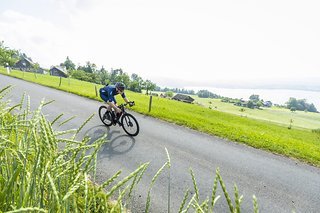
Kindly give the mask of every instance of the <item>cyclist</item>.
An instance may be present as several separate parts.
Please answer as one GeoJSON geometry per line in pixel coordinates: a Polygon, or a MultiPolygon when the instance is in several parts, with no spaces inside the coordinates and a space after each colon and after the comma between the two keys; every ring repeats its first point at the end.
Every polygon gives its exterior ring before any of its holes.
{"type": "Polygon", "coordinates": [[[104,100],[107,105],[107,108],[110,112],[112,107],[116,113],[116,120],[120,117],[122,112],[120,108],[117,107],[117,103],[115,97],[113,96],[120,94],[126,103],[129,103],[130,107],[131,105],[131,101],[130,103],[124,92],[125,86],[125,84],[120,82],[118,82],[114,85],[107,85],[99,90],[100,96],[102,100],[104,100]]]}

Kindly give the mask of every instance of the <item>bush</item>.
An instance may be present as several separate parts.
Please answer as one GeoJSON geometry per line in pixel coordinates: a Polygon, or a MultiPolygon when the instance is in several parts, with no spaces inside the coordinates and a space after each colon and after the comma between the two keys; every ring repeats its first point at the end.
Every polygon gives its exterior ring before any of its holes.
{"type": "Polygon", "coordinates": [[[172,98],[174,94],[172,91],[167,91],[166,93],[165,91],[165,96],[172,98]]]}
{"type": "Polygon", "coordinates": [[[320,135],[320,128],[316,129],[313,129],[312,132],[320,135]]]}

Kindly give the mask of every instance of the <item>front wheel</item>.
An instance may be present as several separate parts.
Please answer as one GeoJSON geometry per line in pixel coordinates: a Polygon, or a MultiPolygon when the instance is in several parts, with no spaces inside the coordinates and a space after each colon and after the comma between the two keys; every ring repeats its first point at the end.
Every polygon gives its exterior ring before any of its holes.
{"type": "Polygon", "coordinates": [[[133,115],[129,114],[124,114],[121,119],[121,123],[124,130],[127,134],[131,136],[135,136],[138,135],[139,131],[139,125],[137,121],[133,115]]]}
{"type": "Polygon", "coordinates": [[[106,106],[100,106],[99,111],[99,116],[104,125],[109,126],[111,126],[113,124],[112,120],[112,116],[110,111],[108,111],[106,106]]]}

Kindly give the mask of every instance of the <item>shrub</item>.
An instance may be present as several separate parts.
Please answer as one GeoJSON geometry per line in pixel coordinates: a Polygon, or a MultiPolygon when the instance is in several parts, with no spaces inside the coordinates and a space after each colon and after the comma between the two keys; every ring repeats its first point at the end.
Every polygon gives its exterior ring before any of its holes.
{"type": "Polygon", "coordinates": [[[312,132],[320,135],[320,128],[316,129],[313,129],[312,132]]]}

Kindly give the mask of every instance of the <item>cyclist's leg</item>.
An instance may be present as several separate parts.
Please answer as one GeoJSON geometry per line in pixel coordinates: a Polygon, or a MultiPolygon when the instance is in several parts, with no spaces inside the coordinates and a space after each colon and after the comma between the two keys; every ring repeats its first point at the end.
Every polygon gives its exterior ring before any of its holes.
{"type": "Polygon", "coordinates": [[[108,101],[106,103],[107,107],[107,111],[108,109],[111,113],[113,122],[114,122],[114,124],[117,122],[118,118],[116,113],[117,109],[116,102],[115,104],[114,98],[110,97],[112,98],[108,97],[108,101]]]}
{"type": "Polygon", "coordinates": [[[111,111],[112,106],[113,105],[109,103],[113,101],[112,99],[113,98],[111,98],[106,94],[101,92],[101,89],[100,91],[100,96],[102,100],[103,100],[106,105],[108,111],[111,111]]]}
{"type": "Polygon", "coordinates": [[[114,98],[115,97],[109,97],[107,102],[111,110],[112,107],[114,111],[117,112],[119,110],[116,104],[116,102],[114,98]]]}
{"type": "Polygon", "coordinates": [[[100,96],[101,98],[104,102],[107,108],[108,109],[106,110],[111,112],[111,117],[112,115],[111,119],[108,115],[108,119],[113,121],[115,120],[115,116],[114,116],[112,111],[111,108],[109,98],[105,93],[101,92],[101,88],[100,91],[100,96]]]}
{"type": "Polygon", "coordinates": [[[105,103],[108,111],[112,111],[112,108],[109,101],[105,102],[105,103]]]}

